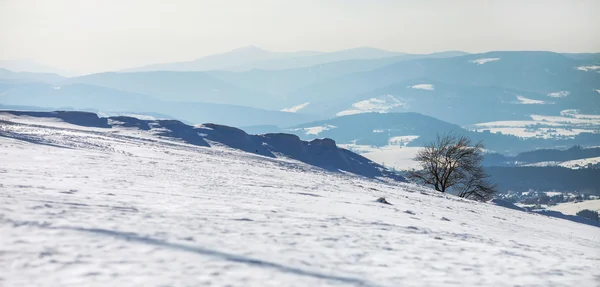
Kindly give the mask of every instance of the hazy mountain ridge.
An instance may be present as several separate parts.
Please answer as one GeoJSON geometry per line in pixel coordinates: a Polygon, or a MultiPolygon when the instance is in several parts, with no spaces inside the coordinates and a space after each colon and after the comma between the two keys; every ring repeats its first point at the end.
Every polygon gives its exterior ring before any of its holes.
{"type": "Polygon", "coordinates": [[[253,108],[239,105],[228,105],[197,102],[177,102],[165,101],[145,95],[85,84],[72,84],[59,86],[37,83],[31,84],[22,84],[0,85],[0,106],[33,106],[50,109],[86,110],[106,113],[115,112],[160,113],[192,123],[207,122],[216,122],[235,126],[250,125],[259,125],[277,123],[283,125],[293,125],[312,120],[314,116],[253,108]]]}
{"type": "Polygon", "coordinates": [[[170,63],[155,64],[142,67],[123,70],[123,72],[158,71],[196,71],[223,70],[242,71],[254,69],[264,69],[270,65],[280,65],[279,69],[304,67],[321,64],[329,62],[353,59],[367,59],[388,57],[401,55],[401,53],[390,52],[373,48],[360,48],[326,53],[313,51],[293,52],[272,52],[253,46],[239,48],[225,53],[211,55],[190,61],[170,63]],[[277,64],[283,61],[288,61],[288,64],[277,64]]]}
{"type": "Polygon", "coordinates": [[[210,74],[222,80],[236,85],[254,90],[281,96],[284,95],[286,101],[294,101],[294,98],[288,98],[288,94],[296,90],[309,85],[327,81],[350,73],[373,70],[382,67],[401,61],[406,61],[423,58],[441,58],[452,57],[465,54],[461,52],[440,52],[442,53],[425,54],[421,55],[409,54],[404,55],[379,58],[365,59],[355,59],[334,61],[313,65],[309,65],[305,67],[274,69],[255,68],[247,71],[209,71],[210,74]]]}
{"type": "Polygon", "coordinates": [[[62,76],[73,76],[77,74],[77,73],[67,71],[53,67],[48,65],[42,64],[32,60],[24,59],[18,59],[14,60],[0,60],[0,68],[8,70],[15,72],[36,73],[47,74],[56,74],[62,76]]]}
{"type": "MultiPolygon", "coordinates": [[[[297,103],[309,101],[333,102],[356,97],[362,94],[366,95],[380,89],[393,86],[406,81],[424,79],[456,86],[501,88],[534,94],[548,102],[563,102],[572,109],[580,109],[588,113],[600,113],[600,100],[597,96],[598,83],[600,79],[600,73],[579,70],[578,67],[589,65],[589,61],[577,60],[553,52],[491,52],[449,58],[435,59],[420,59],[395,63],[370,71],[348,74],[329,81],[319,83],[300,89],[289,96],[297,99],[297,103]],[[560,92],[565,90],[570,94],[563,98],[549,97],[548,94],[560,92]]],[[[410,90],[401,91],[395,90],[393,95],[401,97],[410,90]]],[[[518,100],[515,94],[514,101],[518,100]]]]}
{"type": "Polygon", "coordinates": [[[67,79],[64,83],[79,83],[95,85],[123,91],[149,95],[164,100],[172,101],[203,102],[223,104],[230,104],[245,105],[255,107],[263,107],[268,106],[271,101],[267,96],[259,93],[243,89],[215,78],[204,72],[180,72],[161,71],[157,72],[119,73],[114,72],[89,75],[67,79]]]}
{"type": "Polygon", "coordinates": [[[369,47],[360,47],[362,48],[357,48],[332,52],[326,52],[314,55],[307,56],[293,57],[255,62],[244,65],[230,67],[228,70],[235,71],[244,71],[256,69],[267,70],[279,70],[303,68],[335,62],[350,60],[360,60],[377,59],[399,57],[406,55],[405,53],[387,51],[369,47]]]}
{"type": "MultiPolygon", "coordinates": [[[[0,78],[0,105],[82,109],[110,112],[160,113],[192,123],[209,121],[237,126],[274,125],[283,128],[324,118],[359,113],[382,112],[417,112],[456,124],[467,125],[493,121],[528,120],[531,115],[559,116],[565,111],[576,111],[583,114],[600,114],[599,73],[594,70],[593,55],[566,55],[550,52],[492,52],[480,54],[458,55],[454,52],[431,55],[408,55],[383,58],[339,61],[305,68],[282,70],[254,70],[242,72],[219,71],[197,72],[157,72],[101,73],[66,79],[44,86],[35,82],[11,80],[17,73],[0,78]]],[[[579,144],[586,145],[595,139],[595,135],[580,134],[571,140],[563,141],[568,145],[579,144]]],[[[541,140],[531,140],[515,150],[524,151],[524,146],[554,147],[557,142],[546,143],[541,140]]],[[[256,48],[245,48],[237,52],[262,53],[269,53],[256,48]]],[[[371,135],[370,137],[383,139],[381,135],[371,135]]],[[[491,135],[485,137],[508,138],[491,135]]]]}
{"type": "Polygon", "coordinates": [[[464,125],[501,119],[506,120],[527,120],[531,114],[552,115],[559,115],[561,111],[573,107],[565,98],[556,99],[537,93],[492,86],[476,86],[449,84],[425,78],[416,78],[402,81],[389,86],[356,96],[316,103],[303,110],[305,112],[333,116],[343,114],[347,111],[365,112],[378,111],[368,107],[364,110],[356,109],[358,104],[365,101],[382,101],[380,108],[388,112],[417,112],[458,124],[464,125]],[[547,102],[549,104],[524,105],[519,101],[520,97],[528,99],[547,102]]]}
{"type": "Polygon", "coordinates": [[[8,69],[0,68],[0,84],[28,83],[42,82],[43,83],[57,83],[68,78],[54,73],[47,73],[25,72],[16,72],[8,69]]]}
{"type": "Polygon", "coordinates": [[[279,59],[288,57],[305,56],[320,54],[320,52],[304,51],[306,52],[294,52],[284,53],[272,52],[253,46],[248,46],[235,49],[228,52],[211,55],[188,61],[166,63],[152,64],[141,67],[121,70],[121,72],[136,72],[159,71],[197,71],[220,70],[233,66],[262,60],[275,59],[279,59]]]}

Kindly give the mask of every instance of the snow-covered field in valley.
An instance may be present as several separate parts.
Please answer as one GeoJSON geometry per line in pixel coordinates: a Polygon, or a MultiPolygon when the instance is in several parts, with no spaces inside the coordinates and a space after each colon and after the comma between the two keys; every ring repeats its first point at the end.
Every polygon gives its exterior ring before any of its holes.
{"type": "Polygon", "coordinates": [[[154,136],[150,132],[121,128],[88,128],[57,122],[28,120],[26,124],[16,124],[5,117],[0,124],[0,286],[450,286],[597,286],[600,281],[600,228],[443,195],[409,184],[383,182],[342,173],[332,173],[284,158],[270,158],[220,147],[200,147],[154,136]],[[375,202],[382,195],[391,205],[375,202]]]}
{"type": "Polygon", "coordinates": [[[386,167],[395,169],[399,171],[404,171],[419,168],[419,163],[413,160],[417,153],[423,147],[410,147],[394,145],[389,145],[381,147],[376,147],[363,145],[345,144],[339,146],[354,151],[367,158],[386,167]]]}
{"type": "Polygon", "coordinates": [[[480,123],[464,127],[474,131],[482,132],[487,130],[492,133],[500,133],[508,135],[512,135],[525,138],[558,138],[573,137],[583,133],[598,133],[600,126],[600,115],[585,114],[581,114],[576,110],[563,110],[559,116],[530,115],[531,120],[513,121],[500,121],[480,123]]]}
{"type": "Polygon", "coordinates": [[[571,202],[561,203],[557,205],[549,207],[548,209],[562,212],[564,214],[574,215],[578,212],[586,209],[600,212],[600,200],[591,200],[576,202],[571,202]]]}

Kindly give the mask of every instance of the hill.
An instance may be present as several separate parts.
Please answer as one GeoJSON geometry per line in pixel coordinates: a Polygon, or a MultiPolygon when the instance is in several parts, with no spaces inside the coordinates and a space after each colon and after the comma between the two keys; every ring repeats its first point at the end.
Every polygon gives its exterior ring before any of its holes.
{"type": "Polygon", "coordinates": [[[246,105],[246,106],[264,108],[270,106],[272,101],[268,96],[255,92],[240,88],[236,86],[217,79],[204,72],[169,72],[162,71],[158,72],[120,73],[106,73],[94,74],[68,79],[62,83],[67,84],[77,83],[104,87],[127,92],[143,94],[167,101],[204,102],[208,103],[246,105]]]}
{"type": "Polygon", "coordinates": [[[448,84],[441,82],[422,78],[424,79],[412,79],[404,81],[366,93],[341,99],[315,103],[303,110],[307,112],[325,114],[331,116],[370,112],[416,112],[438,118],[442,120],[464,125],[501,120],[531,120],[530,115],[559,115],[562,111],[582,104],[573,105],[570,101],[559,99],[550,99],[547,95],[499,87],[448,84]],[[528,104],[532,102],[537,104],[528,104]]]}
{"type": "Polygon", "coordinates": [[[0,69],[4,69],[16,72],[32,73],[39,74],[56,74],[62,76],[71,76],[75,75],[75,73],[56,68],[48,65],[42,64],[32,60],[22,59],[18,59],[16,60],[0,60],[0,69]]]}
{"type": "Polygon", "coordinates": [[[526,165],[531,164],[556,162],[556,163],[600,157],[600,147],[595,147],[583,148],[580,146],[574,146],[565,150],[557,149],[541,149],[519,153],[515,156],[505,156],[497,154],[491,154],[486,157],[485,164],[489,166],[497,166],[526,165]]]}
{"type": "Polygon", "coordinates": [[[501,192],[506,192],[510,191],[517,192],[526,192],[530,190],[543,191],[573,192],[574,191],[583,193],[600,195],[600,169],[573,169],[562,167],[507,167],[491,166],[485,169],[490,175],[492,180],[497,183],[501,192]]]}
{"type": "MultiPolygon", "coordinates": [[[[292,159],[334,172],[342,171],[371,178],[383,178],[400,181],[406,181],[402,177],[392,173],[363,157],[346,150],[338,148],[332,139],[318,139],[308,142],[302,141],[296,136],[288,134],[274,134],[250,135],[239,129],[222,125],[210,124],[191,126],[176,120],[148,120],[125,116],[99,117],[94,113],[75,111],[41,112],[19,111],[1,111],[0,114],[8,120],[4,124],[17,126],[23,116],[26,122],[31,122],[30,117],[53,121],[59,120],[77,126],[107,129],[130,128],[169,139],[176,139],[191,144],[204,147],[223,146],[272,158],[283,157],[292,159]]],[[[13,137],[17,136],[7,127],[8,131],[0,132],[0,135],[13,137]]],[[[28,140],[33,140],[29,137],[24,138],[28,140]]]]}
{"type": "Polygon", "coordinates": [[[282,70],[309,67],[334,62],[359,59],[377,59],[394,57],[404,55],[404,53],[393,52],[369,47],[362,47],[351,49],[331,52],[321,53],[314,55],[284,58],[285,59],[266,60],[253,62],[245,65],[232,66],[229,70],[238,71],[245,71],[254,69],[269,70],[282,70]]]}
{"type": "Polygon", "coordinates": [[[28,83],[42,82],[43,83],[56,83],[66,79],[66,78],[57,74],[49,73],[43,73],[21,72],[16,72],[9,70],[0,68],[0,84],[28,83]]]}
{"type": "Polygon", "coordinates": [[[294,160],[268,157],[217,146],[203,147],[156,135],[132,127],[92,128],[35,119],[28,124],[1,124],[0,130],[12,136],[0,136],[1,173],[0,188],[5,196],[0,196],[0,241],[3,252],[1,263],[3,284],[11,286],[54,285],[83,285],[92,281],[102,285],[118,285],[126,281],[142,285],[235,285],[242,281],[249,286],[398,286],[402,285],[489,286],[537,285],[548,286],[593,286],[597,282],[598,227],[506,208],[492,204],[466,201],[411,184],[379,181],[347,174],[328,172],[294,160]],[[377,197],[385,197],[390,205],[377,202],[377,197]]]}
{"type": "MultiPolygon", "coordinates": [[[[339,60],[345,57],[334,58],[329,61],[318,61],[314,63],[310,61],[306,61],[306,57],[272,61],[267,62],[280,67],[278,69],[260,66],[246,71],[210,71],[209,74],[217,78],[240,87],[273,95],[280,97],[284,96],[285,104],[293,104],[294,98],[287,99],[287,95],[294,92],[299,89],[317,83],[329,81],[347,74],[372,70],[402,61],[407,61],[422,58],[443,58],[464,55],[464,53],[456,52],[443,52],[441,53],[425,54],[421,55],[409,54],[378,58],[373,56],[365,58],[339,60]],[[285,62],[294,60],[298,61],[298,65],[286,64],[285,62]],[[298,68],[291,68],[289,67],[301,66],[298,68]]],[[[313,56],[316,57],[324,56],[326,55],[313,56]]]]}
{"type": "Polygon", "coordinates": [[[273,52],[252,46],[235,49],[229,52],[203,57],[197,60],[182,62],[157,64],[124,70],[124,72],[171,71],[195,71],[226,70],[245,71],[255,69],[288,69],[312,66],[331,62],[355,59],[374,59],[401,55],[401,53],[397,53],[385,51],[373,48],[359,48],[327,53],[311,51],[293,52],[281,53],[283,52],[273,52]]]}
{"type": "Polygon", "coordinates": [[[306,139],[322,137],[328,137],[344,144],[365,145],[380,147],[389,145],[415,147],[421,146],[435,139],[437,135],[452,132],[462,135],[466,135],[474,141],[483,141],[487,149],[504,154],[514,154],[539,148],[552,148],[576,145],[593,145],[600,140],[600,134],[583,134],[565,139],[551,139],[531,138],[525,139],[514,136],[485,132],[477,132],[466,130],[456,125],[428,116],[416,113],[406,112],[408,113],[363,113],[344,116],[303,124],[284,129],[288,132],[292,132],[306,139]]]}
{"type": "MultiPolygon", "coordinates": [[[[542,108],[556,113],[561,109],[578,109],[583,113],[600,114],[600,99],[597,95],[597,84],[600,80],[600,74],[586,68],[594,63],[587,60],[580,60],[550,52],[490,52],[449,58],[433,59],[421,59],[397,62],[371,71],[357,72],[304,87],[289,95],[296,103],[313,102],[306,112],[313,108],[318,109],[324,106],[330,109],[336,108],[335,113],[343,111],[359,101],[389,95],[404,104],[396,107],[409,108],[425,104],[415,100],[419,95],[439,99],[431,108],[437,112],[449,112],[440,108],[449,103],[456,110],[449,114],[457,119],[448,118],[454,122],[466,122],[458,117],[466,106],[470,106],[474,99],[484,105],[480,108],[484,113],[493,112],[499,117],[495,120],[508,120],[497,113],[503,108],[519,110],[518,117],[523,117],[522,109],[529,109],[531,114],[542,108]],[[495,105],[500,105],[500,109],[495,109],[495,105]]],[[[473,119],[468,120],[474,123],[473,119]]]]}

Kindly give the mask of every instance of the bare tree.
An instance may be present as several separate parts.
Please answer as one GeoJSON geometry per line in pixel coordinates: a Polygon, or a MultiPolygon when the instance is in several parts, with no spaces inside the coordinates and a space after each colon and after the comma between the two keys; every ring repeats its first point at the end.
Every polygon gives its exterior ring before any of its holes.
{"type": "Polygon", "coordinates": [[[408,178],[416,182],[433,186],[434,189],[441,192],[453,191],[460,197],[483,201],[490,200],[496,191],[496,186],[488,180],[489,177],[484,170],[481,164],[483,157],[483,150],[484,146],[481,141],[471,146],[471,140],[465,136],[459,136],[453,133],[449,133],[444,135],[438,135],[436,140],[428,144],[421,150],[417,154],[414,160],[420,163],[421,169],[417,170],[409,171],[408,178]]]}

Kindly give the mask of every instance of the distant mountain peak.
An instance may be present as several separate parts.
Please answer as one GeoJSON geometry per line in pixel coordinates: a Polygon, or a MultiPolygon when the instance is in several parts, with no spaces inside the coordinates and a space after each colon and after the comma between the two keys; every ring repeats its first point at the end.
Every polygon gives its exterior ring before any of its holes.
{"type": "Polygon", "coordinates": [[[249,46],[245,46],[231,50],[231,52],[269,52],[269,51],[253,45],[247,45],[249,46]]]}
{"type": "MultiPolygon", "coordinates": [[[[357,47],[353,48],[345,49],[345,51],[380,51],[387,52],[391,52],[393,51],[378,48],[366,46],[360,46],[362,47],[357,47]]],[[[343,49],[342,51],[344,51],[343,49]]]]}

